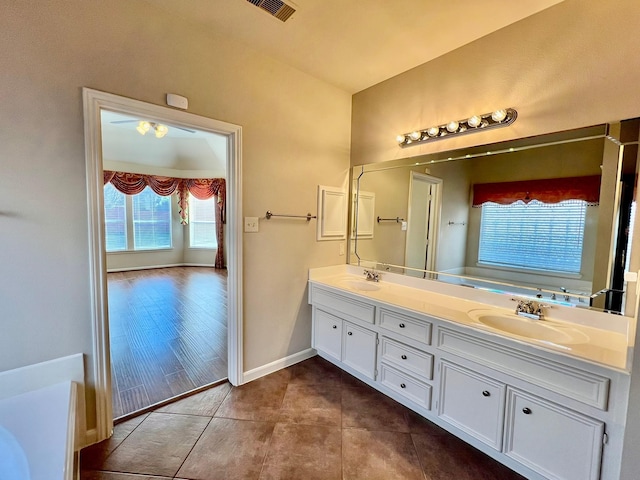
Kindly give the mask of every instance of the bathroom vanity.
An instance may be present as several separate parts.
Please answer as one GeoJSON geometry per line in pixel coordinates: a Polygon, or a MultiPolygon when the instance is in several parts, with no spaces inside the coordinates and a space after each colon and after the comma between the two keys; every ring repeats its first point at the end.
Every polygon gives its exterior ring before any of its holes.
{"type": "Polygon", "coordinates": [[[516,305],[509,296],[501,294],[383,272],[379,281],[367,281],[361,267],[341,265],[314,269],[309,271],[309,300],[313,313],[312,345],[319,355],[530,479],[611,480],[619,478],[625,419],[629,389],[629,360],[635,325],[630,318],[560,305],[544,307],[545,319],[528,319],[514,314],[516,305]]]}

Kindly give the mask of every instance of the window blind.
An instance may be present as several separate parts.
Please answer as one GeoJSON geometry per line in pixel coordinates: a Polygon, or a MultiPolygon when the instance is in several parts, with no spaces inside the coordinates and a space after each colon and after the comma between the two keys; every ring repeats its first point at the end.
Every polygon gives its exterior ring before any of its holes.
{"type": "Polygon", "coordinates": [[[169,248],[171,247],[171,204],[169,196],[162,196],[158,195],[147,186],[142,192],[132,197],[133,203],[133,214],[134,246],[134,250],[169,248]]]}
{"type": "Polygon", "coordinates": [[[120,192],[110,184],[105,184],[104,189],[105,229],[106,243],[106,252],[122,251],[127,249],[126,209],[126,199],[124,194],[120,192]]]}
{"type": "Polygon", "coordinates": [[[206,200],[201,200],[191,195],[189,201],[189,240],[190,247],[199,248],[217,248],[215,219],[216,197],[213,197],[206,200]]]}
{"type": "Polygon", "coordinates": [[[500,205],[493,203],[485,203],[482,207],[479,249],[479,263],[515,268],[534,269],[567,273],[579,273],[581,268],[582,251],[587,203],[581,200],[568,200],[552,204],[546,204],[535,200],[525,204],[521,201],[508,205],[500,205]]]}

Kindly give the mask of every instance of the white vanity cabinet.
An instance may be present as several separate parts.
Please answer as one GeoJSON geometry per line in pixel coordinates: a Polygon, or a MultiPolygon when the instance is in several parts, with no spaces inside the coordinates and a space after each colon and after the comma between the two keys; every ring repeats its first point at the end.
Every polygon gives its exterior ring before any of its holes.
{"type": "Polygon", "coordinates": [[[323,352],[336,360],[340,361],[342,357],[342,342],[343,320],[335,316],[320,309],[315,309],[313,322],[314,326],[314,341],[313,347],[323,352]]]}
{"type": "Polygon", "coordinates": [[[313,331],[312,346],[320,353],[329,359],[337,362],[351,372],[356,373],[370,380],[374,380],[376,375],[376,355],[378,339],[377,332],[371,328],[367,328],[369,324],[373,327],[374,315],[374,307],[354,299],[320,288],[315,288],[310,292],[313,308],[313,331]]]}
{"type": "Polygon", "coordinates": [[[503,429],[504,408],[506,385],[450,362],[442,360],[440,364],[440,389],[438,415],[444,420],[497,450],[501,449],[503,429]]]}
{"type": "Polygon", "coordinates": [[[311,283],[309,297],[313,313],[313,346],[320,355],[389,396],[463,439],[532,480],[619,480],[619,463],[623,428],[617,421],[625,405],[618,394],[627,387],[628,375],[580,360],[534,348],[498,335],[492,335],[440,318],[369,298],[364,295],[311,283]]]}
{"type": "Polygon", "coordinates": [[[345,321],[343,325],[342,362],[346,365],[359,372],[368,378],[375,379],[376,352],[377,344],[377,333],[349,322],[345,321]]]}
{"type": "Polygon", "coordinates": [[[595,480],[599,478],[604,429],[604,423],[530,394],[509,388],[507,396],[507,409],[505,425],[504,450],[505,454],[550,479],[577,480],[595,480]]]}

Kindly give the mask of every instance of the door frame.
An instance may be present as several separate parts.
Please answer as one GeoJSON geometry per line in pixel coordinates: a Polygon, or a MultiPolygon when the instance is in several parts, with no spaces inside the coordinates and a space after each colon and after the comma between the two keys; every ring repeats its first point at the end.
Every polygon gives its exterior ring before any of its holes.
{"type": "Polygon", "coordinates": [[[90,357],[88,368],[93,376],[96,406],[96,428],[87,432],[85,444],[91,444],[110,437],[113,427],[111,389],[111,364],[109,346],[108,308],[105,243],[101,119],[101,109],[146,118],[151,120],[223,135],[227,137],[226,200],[226,222],[228,289],[228,380],[235,386],[243,384],[242,242],[242,127],[213,119],[84,87],[83,94],[86,177],[88,202],[89,278],[93,353],[90,357]]]}

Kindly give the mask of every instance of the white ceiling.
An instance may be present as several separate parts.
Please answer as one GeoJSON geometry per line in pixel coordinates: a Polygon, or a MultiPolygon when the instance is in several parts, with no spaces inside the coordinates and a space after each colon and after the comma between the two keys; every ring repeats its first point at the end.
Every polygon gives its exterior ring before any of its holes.
{"type": "Polygon", "coordinates": [[[218,34],[231,37],[348,92],[355,93],[424,63],[564,0],[448,0],[304,0],[283,0],[297,11],[284,23],[245,0],[146,0],[154,5],[188,21],[202,24],[218,34]]]}
{"type": "MultiPolygon", "coordinates": [[[[445,1],[417,0],[284,0],[297,10],[285,23],[245,0],[146,0],[151,4],[187,21],[203,25],[217,34],[232,38],[298,69],[351,93],[355,93],[415,67],[564,0],[484,0],[480,1],[464,0],[445,1]]],[[[158,140],[150,133],[142,137],[135,129],[138,118],[102,111],[103,155],[105,168],[172,176],[194,176],[221,177],[225,175],[226,155],[226,139],[221,136],[203,132],[186,132],[170,126],[167,137],[158,140]]]]}
{"type": "Polygon", "coordinates": [[[103,156],[104,169],[181,177],[199,177],[216,178],[225,177],[227,150],[227,141],[225,136],[202,131],[186,130],[170,125],[167,135],[157,139],[151,131],[143,136],[136,129],[138,123],[141,119],[113,112],[101,110],[103,156]]]}

